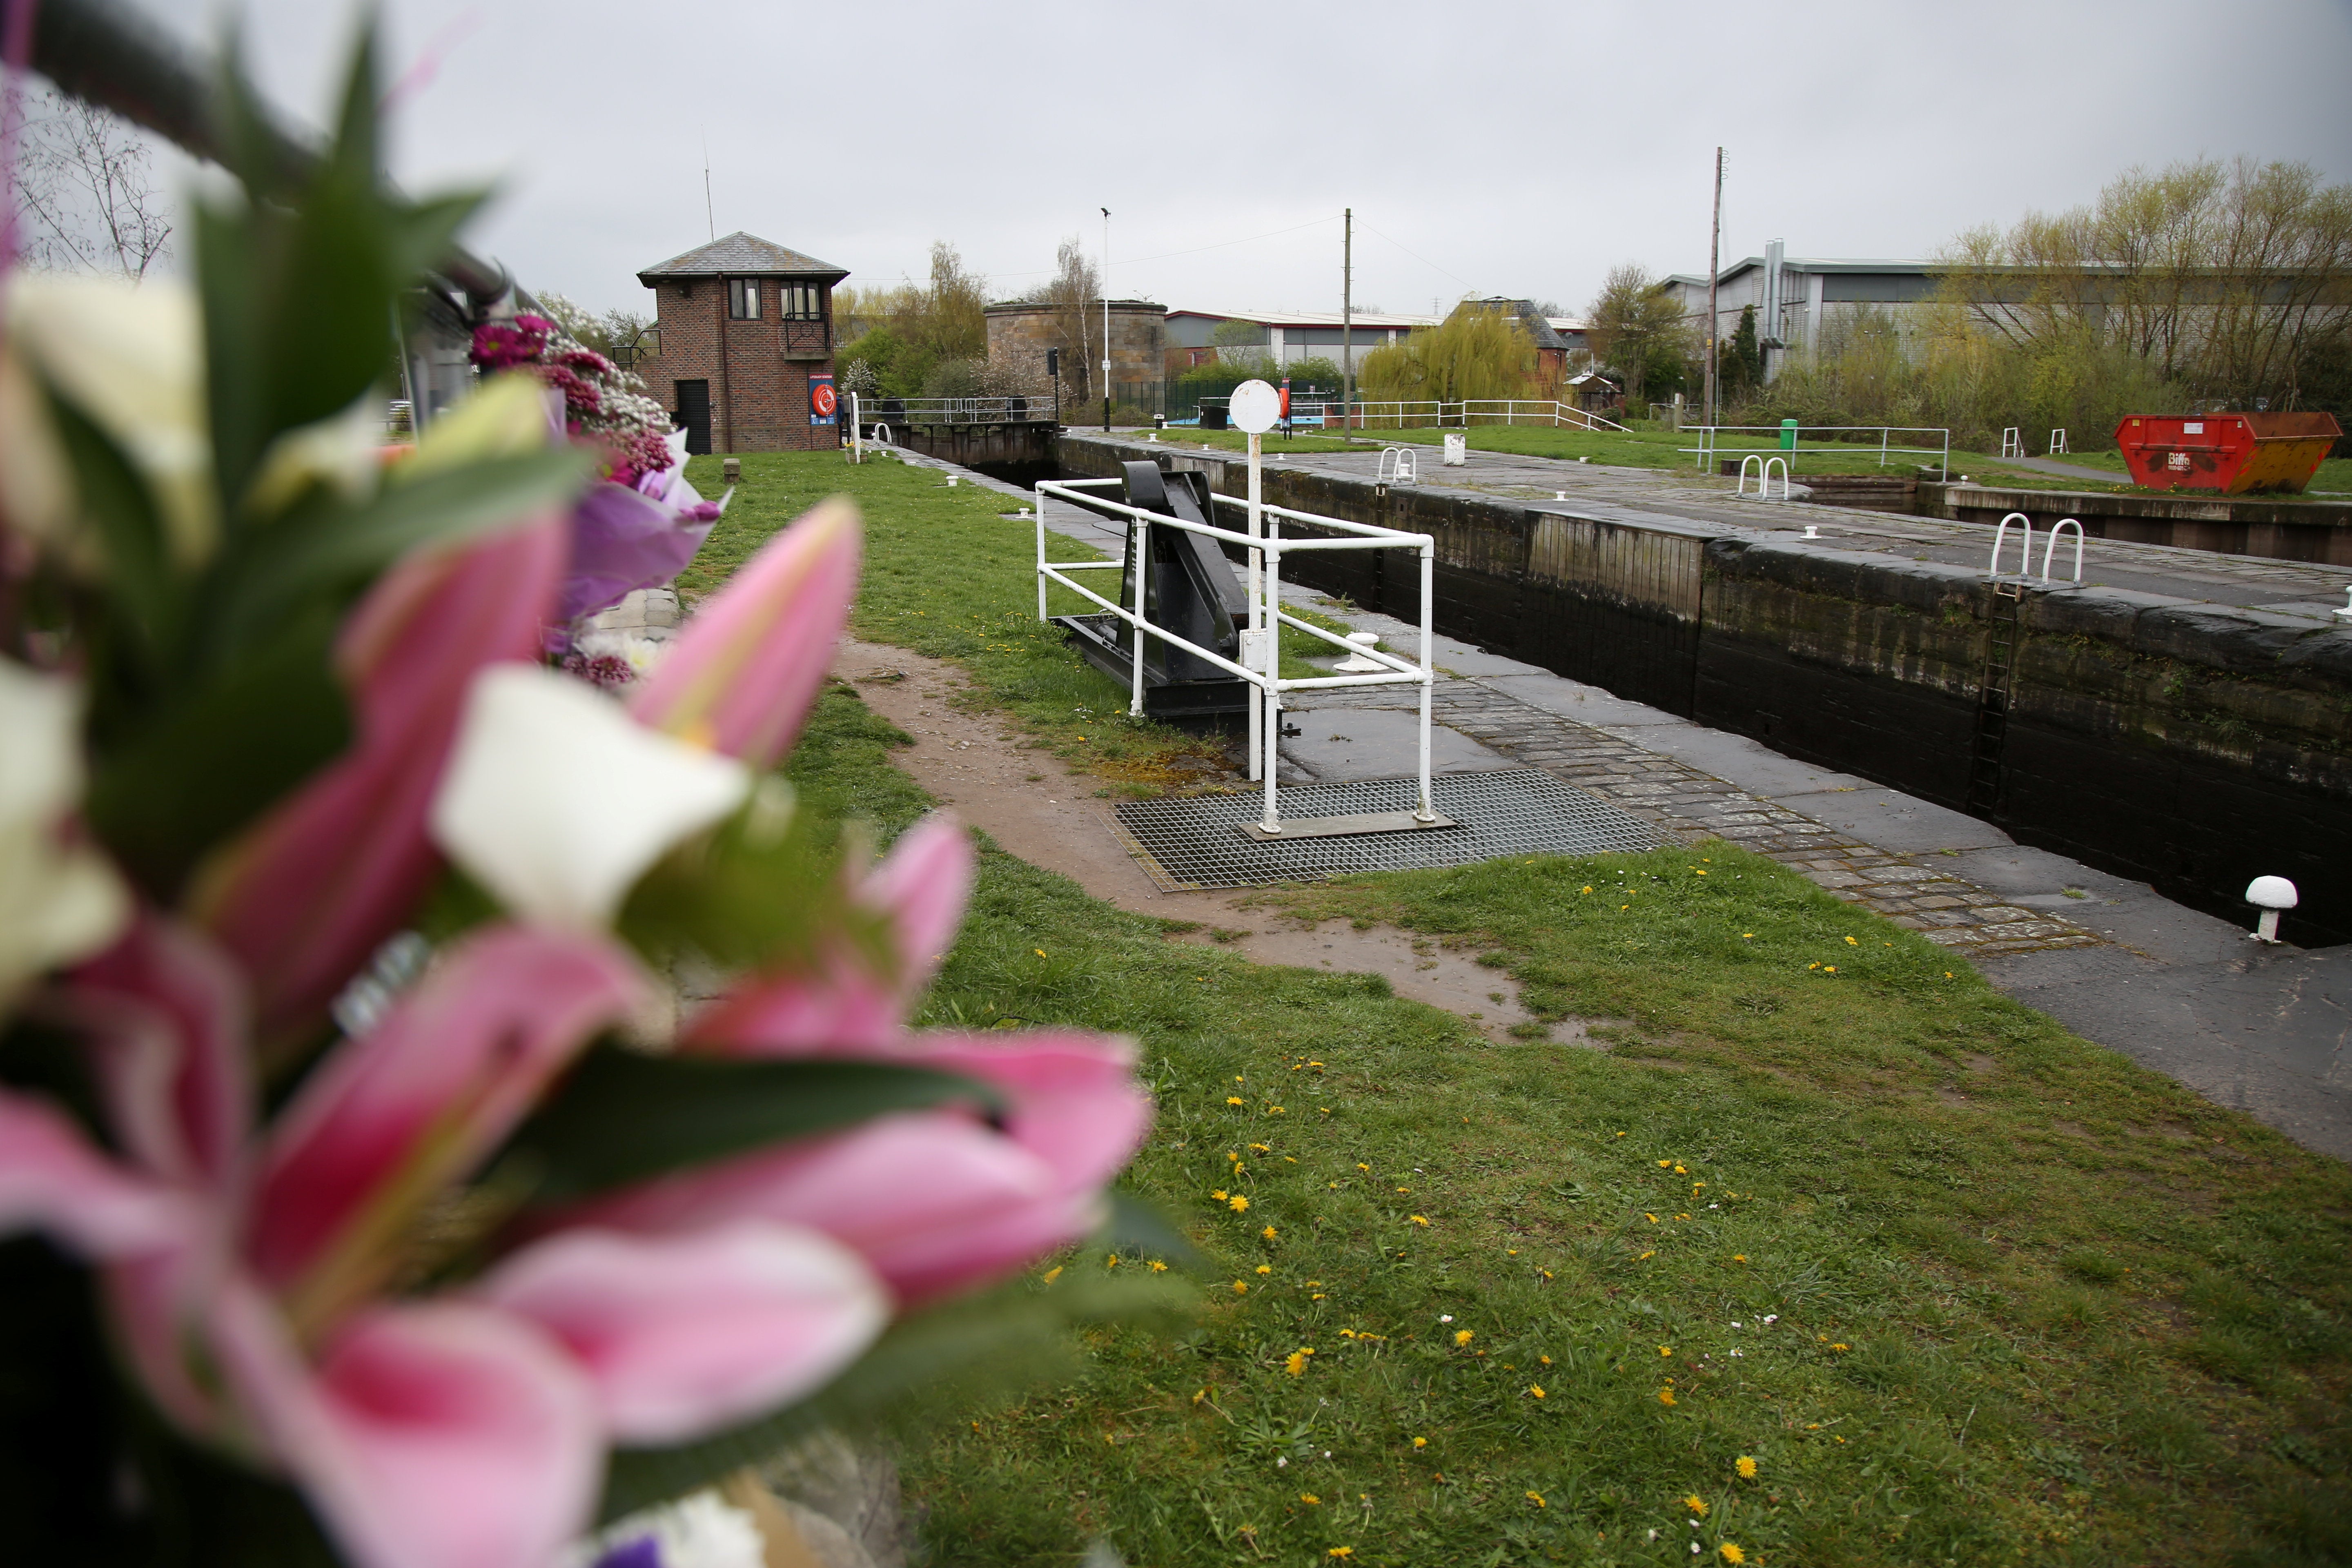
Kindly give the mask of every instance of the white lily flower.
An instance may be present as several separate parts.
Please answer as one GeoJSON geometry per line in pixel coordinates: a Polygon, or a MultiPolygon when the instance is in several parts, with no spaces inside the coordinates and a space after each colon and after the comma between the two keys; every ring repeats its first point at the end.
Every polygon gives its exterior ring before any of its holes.
{"type": "Polygon", "coordinates": [[[577,931],[608,925],[631,886],[673,845],[727,816],[748,796],[751,771],[737,760],[688,745],[634,722],[618,706],[567,676],[537,666],[500,663],[475,678],[450,761],[430,812],[433,840],[518,917],[534,923],[577,931]]]}
{"type": "MultiPolygon", "coordinates": [[[[199,563],[211,555],[218,532],[213,494],[199,310],[192,289],[173,279],[138,283],[60,273],[20,271],[8,280],[9,350],[37,368],[59,394],[106,433],[146,479],[157,500],[173,557],[182,566],[199,563]]],[[[29,462],[34,478],[24,485],[12,479],[0,495],[13,526],[45,542],[79,552],[87,547],[73,537],[70,469],[56,445],[57,436],[21,365],[0,371],[0,448],[10,452],[8,467],[29,462]]]]}
{"type": "Polygon", "coordinates": [[[4,1007],[26,981],[53,966],[89,955],[111,941],[130,917],[131,899],[109,863],[93,850],[60,843],[54,830],[78,802],[83,783],[79,735],[79,693],[71,683],[0,658],[0,1007],[4,1007]]]}
{"type": "Polygon", "coordinates": [[[280,510],[316,481],[347,500],[363,500],[373,489],[380,469],[382,401],[373,387],[337,415],[283,433],[273,443],[247,494],[246,504],[266,516],[280,510]]]}

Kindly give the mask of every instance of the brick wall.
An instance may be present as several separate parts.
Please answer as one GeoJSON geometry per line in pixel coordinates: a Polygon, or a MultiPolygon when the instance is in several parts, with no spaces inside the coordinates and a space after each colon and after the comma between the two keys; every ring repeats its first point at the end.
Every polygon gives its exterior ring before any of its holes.
{"type": "Polygon", "coordinates": [[[649,394],[674,411],[679,406],[675,384],[681,380],[705,379],[709,383],[713,449],[719,452],[829,449],[838,445],[841,426],[809,424],[809,388],[812,375],[833,372],[833,359],[785,359],[783,352],[787,326],[808,326],[782,321],[777,279],[761,279],[761,315],[756,320],[728,319],[726,279],[711,276],[686,282],[665,280],[654,290],[663,353],[640,369],[649,394]]]}
{"type": "MultiPolygon", "coordinates": [[[[1101,395],[1095,384],[1102,354],[1102,307],[1098,300],[1088,309],[1086,324],[1088,340],[1082,345],[1070,344],[1058,307],[1005,302],[986,308],[990,359],[1041,365],[1046,347],[1063,348],[1062,385],[1066,403],[1101,395]]],[[[1110,309],[1112,381],[1119,386],[1164,380],[1166,307],[1152,302],[1112,300],[1110,309]]]]}

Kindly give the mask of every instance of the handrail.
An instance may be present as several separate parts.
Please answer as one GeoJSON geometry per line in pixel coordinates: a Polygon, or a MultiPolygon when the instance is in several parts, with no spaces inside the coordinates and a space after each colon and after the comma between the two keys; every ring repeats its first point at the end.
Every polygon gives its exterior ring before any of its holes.
{"type": "Polygon", "coordinates": [[[2002,548],[2011,521],[2014,520],[2022,524],[2023,531],[2020,552],[2018,576],[2022,582],[2030,573],[2030,557],[2032,525],[2028,514],[2011,511],[2000,520],[1996,531],[1988,574],[1995,578],[2000,577],[2000,563],[2002,548]]]}
{"type": "Polygon", "coordinates": [[[1249,510],[1249,533],[1152,512],[1079,488],[1120,483],[1117,480],[1040,481],[1036,486],[1035,556],[1041,622],[1046,619],[1046,583],[1057,584],[1127,624],[1133,636],[1130,713],[1143,716],[1146,636],[1185,651],[1255,687],[1266,703],[1264,765],[1265,805],[1259,831],[1270,837],[1280,835],[1276,756],[1280,694],[1288,690],[1413,683],[1420,687],[1418,805],[1412,816],[1424,825],[1437,822],[1431,792],[1431,707],[1433,676],[1434,536],[1299,511],[1217,493],[1213,500],[1249,510]],[[1420,656],[1417,662],[1357,644],[1283,610],[1279,592],[1280,563],[1284,554],[1333,550],[1412,548],[1420,561],[1422,617],[1420,656]],[[1240,663],[1150,622],[1148,617],[1149,528],[1163,527],[1242,545],[1250,552],[1251,629],[1243,634],[1240,663]],[[1066,574],[1071,570],[1107,569],[1117,562],[1058,563],[1046,559],[1045,512],[1049,495],[1100,515],[1123,518],[1130,522],[1129,559],[1136,564],[1132,608],[1097,595],[1066,574]],[[1294,626],[1346,651],[1391,667],[1385,672],[1286,679],[1280,675],[1279,637],[1284,626],[1294,626]],[[1283,539],[1274,530],[1286,519],[1340,533],[1342,537],[1283,539]]]}
{"type": "Polygon", "coordinates": [[[2074,564],[2073,582],[2079,586],[2083,579],[2084,550],[2084,528],[2078,520],[2067,517],[2052,527],[2047,537],[2042,578],[2044,583],[2052,581],[2051,567],[2062,530],[2071,527],[2074,531],[2074,564]]]}
{"type": "Polygon", "coordinates": [[[1772,469],[1778,466],[1782,480],[1781,499],[1785,501],[1790,499],[1789,463],[1778,455],[1765,458],[1759,479],[1759,499],[1769,500],[1769,480],[1772,469]]]}
{"type": "Polygon", "coordinates": [[[1742,458],[1735,494],[1736,498],[1745,496],[1745,483],[1749,470],[1748,464],[1755,463],[1759,483],[1759,498],[1764,494],[1764,468],[1762,457],[1750,453],[1742,458]]]}

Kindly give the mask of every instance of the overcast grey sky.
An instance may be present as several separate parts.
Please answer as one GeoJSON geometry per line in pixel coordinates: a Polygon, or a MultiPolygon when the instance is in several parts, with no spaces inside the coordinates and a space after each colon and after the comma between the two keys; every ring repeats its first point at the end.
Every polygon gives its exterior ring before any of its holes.
{"type": "MultiPolygon", "coordinates": [[[[718,233],[743,229],[847,268],[856,285],[922,275],[932,239],[950,239],[1003,297],[1041,282],[1066,235],[1097,251],[1109,206],[1111,292],[1200,309],[1338,310],[1341,208],[1355,208],[1358,306],[1423,311],[1471,291],[1551,299],[1580,310],[1613,263],[1704,271],[1713,149],[1727,147],[1723,255],[1733,260],[1783,237],[1793,257],[1920,257],[1964,227],[2084,202],[2121,169],[2202,155],[2311,161],[2333,182],[2352,178],[2352,0],[2143,0],[2135,4],[1549,4],[1310,5],[1194,0],[1150,7],[1067,4],[785,5],[763,0],[383,0],[391,74],[415,73],[396,110],[394,173],[413,191],[494,178],[500,196],[467,237],[526,281],[594,307],[650,305],[634,271],[706,241],[705,138],[718,233]]],[[[289,114],[320,124],[353,24],[335,0],[247,0],[250,46],[266,91],[289,114]]],[[[202,40],[228,10],[136,0],[177,32],[202,40]]]]}

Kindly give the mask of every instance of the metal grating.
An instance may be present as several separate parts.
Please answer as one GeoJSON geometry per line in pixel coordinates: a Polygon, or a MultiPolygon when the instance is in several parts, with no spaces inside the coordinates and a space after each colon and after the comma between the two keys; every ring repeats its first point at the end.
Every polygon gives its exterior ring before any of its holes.
{"type": "MultiPolygon", "coordinates": [[[[1160,888],[1171,892],[1317,880],[1362,872],[1454,866],[1521,854],[1584,854],[1651,849],[1669,841],[1658,829],[1540,770],[1437,774],[1432,784],[1434,809],[1461,825],[1454,828],[1268,843],[1255,842],[1238,831],[1240,825],[1258,820],[1263,805],[1260,791],[1121,804],[1112,810],[1114,829],[1160,888]]],[[[1413,809],[1417,782],[1409,777],[1284,787],[1279,799],[1285,819],[1413,809]]]]}

